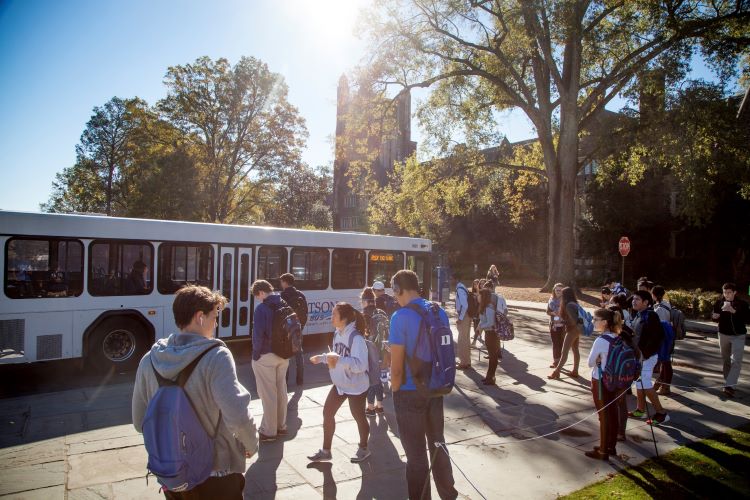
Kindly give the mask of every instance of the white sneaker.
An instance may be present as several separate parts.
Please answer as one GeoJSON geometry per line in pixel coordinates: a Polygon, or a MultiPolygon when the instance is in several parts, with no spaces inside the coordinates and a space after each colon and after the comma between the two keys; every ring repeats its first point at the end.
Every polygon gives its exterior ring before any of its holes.
{"type": "Polygon", "coordinates": [[[368,458],[371,454],[371,453],[368,448],[365,448],[359,447],[357,451],[354,456],[351,457],[351,462],[354,463],[358,463],[363,461],[368,458]]]}
{"type": "Polygon", "coordinates": [[[332,459],[332,454],[330,451],[326,451],[321,448],[318,452],[313,455],[307,457],[310,461],[314,462],[329,461],[332,459]]]}

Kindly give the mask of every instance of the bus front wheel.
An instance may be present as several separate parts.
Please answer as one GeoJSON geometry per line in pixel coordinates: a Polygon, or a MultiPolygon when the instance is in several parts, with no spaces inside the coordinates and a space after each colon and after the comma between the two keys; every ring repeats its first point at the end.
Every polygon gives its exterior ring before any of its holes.
{"type": "Polygon", "coordinates": [[[148,347],[146,337],[146,333],[143,328],[136,320],[129,318],[111,318],[104,321],[94,332],[89,342],[88,359],[93,368],[101,372],[113,371],[117,372],[130,370],[135,368],[148,347]]]}

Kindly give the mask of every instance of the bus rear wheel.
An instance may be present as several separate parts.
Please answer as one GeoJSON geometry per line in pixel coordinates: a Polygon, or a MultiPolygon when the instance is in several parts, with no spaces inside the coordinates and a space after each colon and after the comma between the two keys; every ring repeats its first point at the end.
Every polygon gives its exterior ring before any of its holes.
{"type": "Polygon", "coordinates": [[[90,338],[88,353],[88,361],[93,368],[100,372],[107,372],[112,371],[117,372],[131,370],[135,368],[148,347],[145,330],[136,320],[129,318],[109,318],[99,325],[90,338]]]}

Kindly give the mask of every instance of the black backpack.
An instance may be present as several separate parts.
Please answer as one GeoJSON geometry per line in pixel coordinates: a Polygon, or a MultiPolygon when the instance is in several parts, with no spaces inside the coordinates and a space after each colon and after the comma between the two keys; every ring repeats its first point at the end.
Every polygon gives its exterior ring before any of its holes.
{"type": "Polygon", "coordinates": [[[385,311],[389,318],[393,315],[394,312],[401,308],[397,300],[392,296],[386,294],[385,299],[385,311]]]}
{"type": "Polygon", "coordinates": [[[300,323],[302,329],[306,325],[308,318],[308,306],[305,295],[300,292],[296,290],[296,295],[290,300],[289,304],[295,312],[300,323]]]}
{"type": "Polygon", "coordinates": [[[278,356],[284,359],[289,359],[301,351],[302,343],[302,328],[299,320],[293,309],[283,301],[278,304],[271,306],[273,313],[272,324],[271,351],[278,356]]]}

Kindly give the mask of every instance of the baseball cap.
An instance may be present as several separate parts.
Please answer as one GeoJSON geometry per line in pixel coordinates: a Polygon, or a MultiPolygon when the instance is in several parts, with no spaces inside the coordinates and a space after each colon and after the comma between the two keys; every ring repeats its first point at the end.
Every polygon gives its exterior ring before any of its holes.
{"type": "Polygon", "coordinates": [[[379,281],[375,281],[374,283],[373,281],[372,289],[375,290],[385,290],[385,286],[384,286],[383,282],[379,281]]]}

